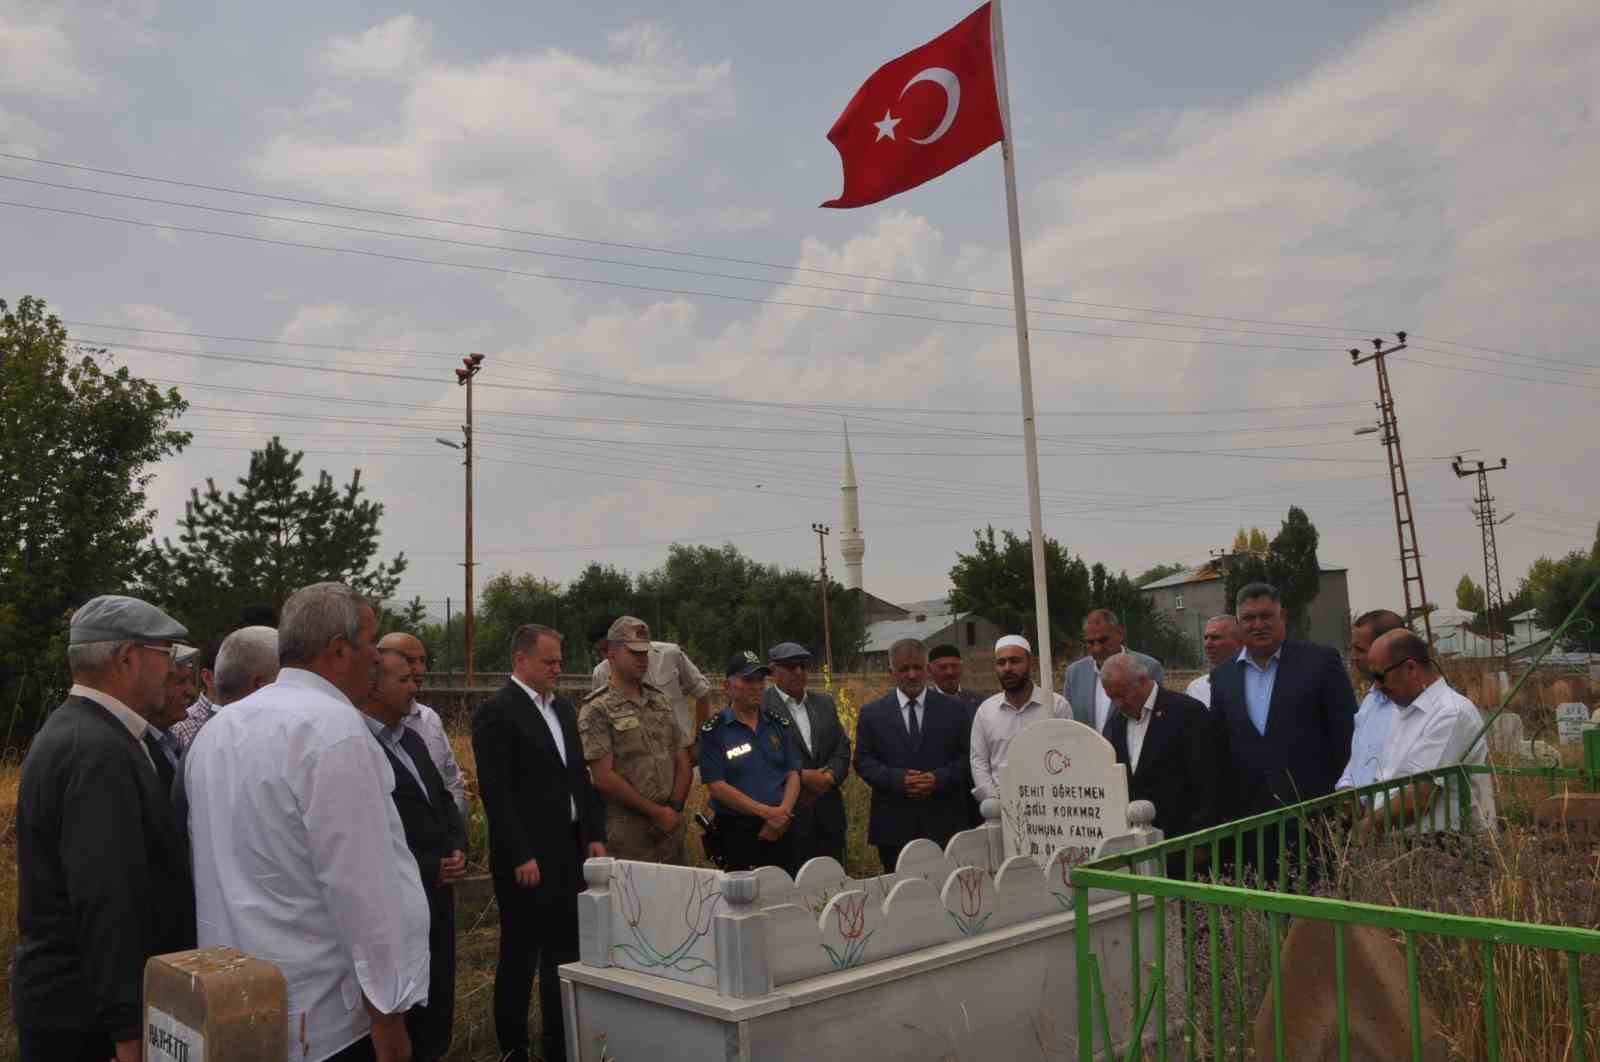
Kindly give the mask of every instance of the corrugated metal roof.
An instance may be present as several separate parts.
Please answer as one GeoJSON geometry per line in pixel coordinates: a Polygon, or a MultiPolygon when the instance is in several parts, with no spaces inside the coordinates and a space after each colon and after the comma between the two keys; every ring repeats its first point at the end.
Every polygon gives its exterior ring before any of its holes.
{"type": "MultiPolygon", "coordinates": [[[[1150,590],[1189,585],[1196,583],[1214,581],[1221,578],[1220,574],[1209,566],[1190,568],[1173,575],[1141,586],[1140,590],[1150,590]]],[[[1320,566],[1320,572],[1326,574],[1346,572],[1346,568],[1324,564],[1320,566]]]]}
{"type": "Polygon", "coordinates": [[[866,643],[862,651],[869,653],[886,652],[895,641],[908,638],[926,641],[931,636],[966,617],[968,613],[945,612],[915,613],[910,618],[877,621],[866,627],[866,643]]]}

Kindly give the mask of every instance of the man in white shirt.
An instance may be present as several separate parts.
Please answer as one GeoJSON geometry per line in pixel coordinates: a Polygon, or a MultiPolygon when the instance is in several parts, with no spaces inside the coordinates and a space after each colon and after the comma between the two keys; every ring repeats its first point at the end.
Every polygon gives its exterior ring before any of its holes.
{"type": "Polygon", "coordinates": [[[1108,659],[1122,653],[1129,653],[1140,660],[1155,682],[1160,683],[1164,677],[1162,665],[1152,657],[1126,648],[1124,642],[1125,630],[1116,613],[1106,608],[1095,608],[1087,614],[1083,623],[1082,636],[1087,655],[1069,665],[1064,674],[1062,689],[1074,709],[1074,718],[1102,734],[1112,714],[1112,704],[1100,679],[1100,670],[1108,659]]]}
{"type": "MultiPolygon", "coordinates": [[[[1458,764],[1480,765],[1486,763],[1486,744],[1477,738],[1482,728],[1482,716],[1472,702],[1449,687],[1431,661],[1427,644],[1409,630],[1399,629],[1379,637],[1367,652],[1374,679],[1397,707],[1397,716],[1387,738],[1379,771],[1380,780],[1391,780],[1458,764]]],[[[1492,781],[1487,774],[1472,773],[1468,784],[1472,816],[1464,823],[1460,811],[1460,777],[1421,781],[1380,795],[1373,809],[1357,824],[1358,835],[1402,827],[1425,815],[1428,830],[1437,832],[1495,826],[1495,808],[1492,781]]]]}
{"type": "Polygon", "coordinates": [[[299,590],[284,604],[279,631],[280,670],[277,680],[217,715],[200,731],[183,762],[190,809],[200,947],[227,945],[277,965],[287,981],[289,1041],[302,1062],[406,1059],[412,1053],[403,1015],[429,995],[429,906],[391,794],[396,784],[391,766],[355,705],[371,688],[377,658],[374,610],[345,585],[323,582],[299,590]]]}
{"type": "MultiPolygon", "coordinates": [[[[1399,710],[1376,682],[1372,682],[1355,716],[1350,758],[1334,789],[1359,787],[1377,781],[1387,738],[1399,710]]],[[[1401,616],[1390,610],[1381,609],[1367,612],[1356,618],[1352,626],[1350,663],[1371,682],[1373,677],[1368,660],[1369,649],[1378,637],[1405,626],[1401,616]]]]}
{"type": "Polygon", "coordinates": [[[998,797],[1001,771],[1006,763],[1011,740],[1021,729],[1035,721],[1047,718],[1072,719],[1072,707],[1064,696],[1053,692],[1048,706],[1032,678],[1033,661],[1030,644],[1022,636],[1008,635],[998,640],[995,647],[995,670],[1002,691],[981,702],[973,719],[969,752],[973,797],[978,801],[998,797]]]}
{"type": "MultiPolygon", "coordinates": [[[[464,778],[439,712],[413,698],[403,722],[405,726],[421,737],[463,820],[469,815],[469,807],[464,778]]],[[[403,632],[391,632],[378,643],[380,651],[398,653],[406,659],[409,668],[419,687],[427,670],[427,651],[422,642],[414,636],[403,632]]]]}
{"type": "MultiPolygon", "coordinates": [[[[1236,658],[1244,646],[1237,618],[1231,615],[1218,615],[1208,620],[1204,628],[1202,639],[1202,648],[1210,670],[1236,658]]],[[[1210,672],[1208,671],[1192,681],[1185,690],[1186,694],[1209,708],[1211,696],[1210,672]]]]}

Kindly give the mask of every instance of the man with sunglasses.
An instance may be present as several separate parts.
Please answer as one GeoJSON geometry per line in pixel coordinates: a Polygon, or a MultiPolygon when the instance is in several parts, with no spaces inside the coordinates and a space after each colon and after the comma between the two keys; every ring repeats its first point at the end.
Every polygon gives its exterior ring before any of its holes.
{"type": "Polygon", "coordinates": [[[815,856],[829,856],[844,866],[847,816],[840,789],[850,770],[851,738],[840,722],[835,699],[826,693],[807,689],[807,666],[813,658],[809,650],[794,642],[782,642],[768,649],[771,684],[764,690],[762,710],[792,723],[791,732],[800,762],[801,789],[794,813],[795,866],[800,866],[815,856]]]}
{"type": "MultiPolygon", "coordinates": [[[[1387,781],[1458,764],[1481,765],[1486,762],[1486,742],[1478,738],[1484,722],[1473,702],[1450,688],[1433,663],[1426,643],[1409,630],[1397,629],[1375,640],[1366,657],[1375,683],[1398,708],[1386,741],[1378,774],[1380,780],[1387,781]]],[[[1357,826],[1360,835],[1403,827],[1422,817],[1426,833],[1494,827],[1495,807],[1491,778],[1485,774],[1472,774],[1467,784],[1472,813],[1464,822],[1461,813],[1460,777],[1436,778],[1375,795],[1373,809],[1357,826]]]]}
{"type": "Polygon", "coordinates": [[[16,812],[19,936],[11,994],[22,1062],[124,1062],[141,1058],[143,964],[150,957],[195,946],[194,902],[187,839],[144,740],[152,719],[161,712],[175,648],[187,630],[154,606],[135,598],[112,595],[89,600],[71,619],[67,653],[74,686],[35,736],[23,765],[16,812]]]}

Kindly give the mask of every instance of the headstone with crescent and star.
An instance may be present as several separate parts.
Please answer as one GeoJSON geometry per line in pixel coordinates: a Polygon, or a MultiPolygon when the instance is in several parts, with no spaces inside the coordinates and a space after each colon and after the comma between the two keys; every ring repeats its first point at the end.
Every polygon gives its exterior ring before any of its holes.
{"type": "Polygon", "coordinates": [[[1073,864],[1091,859],[1102,840],[1127,832],[1128,786],[1125,769],[1117,763],[1112,745],[1091,728],[1074,720],[1044,719],[1024,727],[1012,739],[999,783],[1005,856],[1030,855],[1043,867],[1058,850],[1066,849],[1073,864]]]}

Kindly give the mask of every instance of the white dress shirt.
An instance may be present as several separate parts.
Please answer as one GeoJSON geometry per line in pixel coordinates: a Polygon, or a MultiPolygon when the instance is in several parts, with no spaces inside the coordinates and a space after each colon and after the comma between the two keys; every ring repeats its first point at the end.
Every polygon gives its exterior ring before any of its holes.
{"type": "Polygon", "coordinates": [[[788,710],[798,732],[803,742],[804,748],[808,754],[812,751],[812,732],[809,712],[804,702],[804,698],[797,700],[791,697],[782,689],[775,686],[777,693],[788,710]]]}
{"type": "MultiPolygon", "coordinates": [[[[1482,726],[1482,715],[1470,700],[1450,688],[1441,676],[1425,689],[1410,706],[1396,707],[1397,714],[1386,741],[1379,771],[1380,780],[1388,780],[1459,763],[1480,764],[1486,763],[1486,743],[1479,740],[1467,756],[1467,748],[1482,726]]],[[[1427,818],[1427,828],[1437,831],[1473,827],[1492,828],[1495,822],[1495,804],[1491,779],[1485,774],[1471,775],[1473,823],[1460,823],[1458,781],[1436,782],[1434,797],[1427,818]]],[[[1374,802],[1376,810],[1384,807],[1386,794],[1379,794],[1374,802]]]]}
{"type": "Polygon", "coordinates": [[[1053,710],[1046,710],[1039,687],[1034,685],[1028,700],[1020,709],[1011,705],[1003,692],[992,695],[980,704],[975,714],[970,737],[969,762],[974,784],[972,794],[979,801],[998,796],[1001,771],[1007,760],[1010,743],[1017,732],[1035,721],[1047,718],[1072,719],[1071,705],[1061,693],[1053,693],[1053,710]]]}
{"type": "Polygon", "coordinates": [[[1375,685],[1366,695],[1355,717],[1350,759],[1335,786],[1339,789],[1363,786],[1379,780],[1386,742],[1399,711],[1397,706],[1375,685]]]}
{"type": "Polygon", "coordinates": [[[1158,684],[1153,684],[1144,704],[1140,718],[1136,721],[1130,718],[1126,719],[1126,739],[1129,757],[1130,772],[1136,771],[1153,712],[1153,706],[1160,688],[1158,684]]]}
{"type": "Polygon", "coordinates": [[[1199,701],[1209,709],[1210,708],[1211,688],[1209,673],[1205,673],[1193,680],[1188,686],[1185,691],[1187,695],[1199,701]]]}
{"type": "Polygon", "coordinates": [[[371,1025],[362,997],[386,1015],[405,1011],[429,997],[429,913],[425,894],[393,800],[394,773],[359,712],[337,688],[313,672],[284,666],[276,681],[220,712],[199,732],[183,762],[190,809],[199,947],[226,945],[277,965],[287,981],[289,1041],[298,1060],[320,1062],[367,1035],[371,1025]]]}
{"type": "Polygon", "coordinates": [[[413,700],[407,715],[403,719],[403,724],[421,737],[433,762],[464,821],[469,813],[469,805],[463,776],[441,718],[436,710],[413,700]]]}
{"type": "MultiPolygon", "coordinates": [[[[525,684],[513,674],[509,677],[524,691],[533,702],[550,733],[563,765],[567,764],[567,751],[563,734],[553,705],[554,693],[548,698],[541,695],[525,684]]],[[[569,796],[570,821],[577,822],[575,798],[569,796]]]]}
{"type": "Polygon", "coordinates": [[[1097,733],[1103,733],[1112,711],[1112,704],[1100,678],[1100,663],[1095,663],[1096,677],[1094,711],[1094,728],[1097,733]]]}

